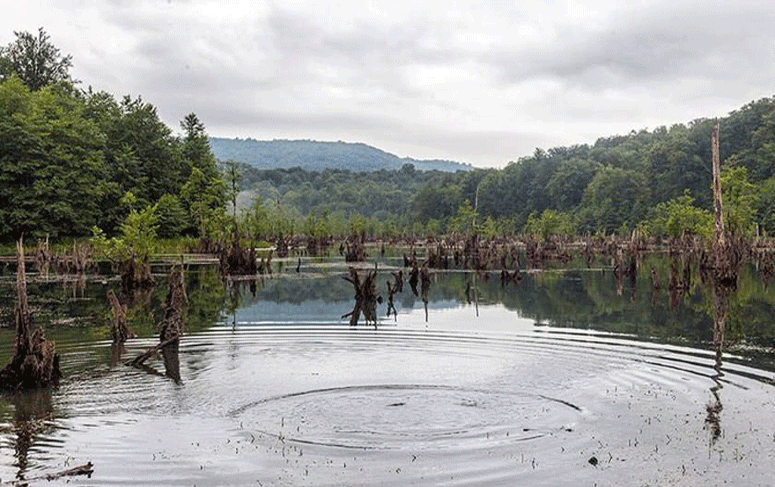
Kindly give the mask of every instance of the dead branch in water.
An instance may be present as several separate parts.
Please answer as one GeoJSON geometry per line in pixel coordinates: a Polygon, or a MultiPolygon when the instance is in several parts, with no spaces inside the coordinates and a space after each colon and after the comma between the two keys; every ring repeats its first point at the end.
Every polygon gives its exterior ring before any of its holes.
{"type": "Polygon", "coordinates": [[[125,362],[125,366],[126,365],[137,367],[141,366],[148,359],[156,354],[165,347],[179,340],[180,336],[173,336],[162,342],[150,348],[145,352],[132,360],[125,362]]]}
{"type": "Polygon", "coordinates": [[[66,477],[71,477],[85,475],[90,478],[94,471],[92,462],[88,462],[85,464],[81,465],[59,472],[51,474],[47,474],[27,479],[19,480],[10,482],[9,485],[16,487],[25,487],[29,486],[31,482],[47,481],[48,482],[66,477]]]}

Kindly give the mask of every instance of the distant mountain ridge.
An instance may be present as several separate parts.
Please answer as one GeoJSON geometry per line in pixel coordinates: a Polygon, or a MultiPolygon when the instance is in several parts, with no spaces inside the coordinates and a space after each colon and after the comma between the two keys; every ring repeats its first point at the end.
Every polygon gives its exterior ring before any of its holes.
{"type": "Polygon", "coordinates": [[[345,169],[355,172],[370,172],[382,169],[389,170],[396,170],[407,164],[413,164],[416,170],[426,171],[437,170],[446,172],[469,171],[473,169],[470,164],[444,160],[421,160],[410,158],[401,158],[395,155],[362,143],[334,142],[327,142],[308,140],[264,140],[210,137],[210,146],[216,158],[221,162],[231,159],[262,169],[301,167],[306,170],[317,171],[330,168],[345,169]]]}

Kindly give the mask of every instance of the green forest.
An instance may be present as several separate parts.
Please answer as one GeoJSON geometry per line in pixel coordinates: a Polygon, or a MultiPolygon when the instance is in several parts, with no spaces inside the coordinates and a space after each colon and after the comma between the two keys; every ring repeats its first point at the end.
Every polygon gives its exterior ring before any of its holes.
{"type": "MultiPolygon", "coordinates": [[[[232,160],[217,161],[204,124],[194,113],[181,114],[180,135],[160,120],[155,106],[139,97],[116,98],[113,94],[83,87],[69,75],[72,58],[59,52],[42,28],[36,33],[16,32],[16,40],[0,49],[0,241],[6,243],[21,237],[63,239],[123,236],[145,231],[162,238],[223,236],[237,225],[264,241],[300,232],[313,236],[364,233],[376,236],[429,235],[476,230],[489,237],[527,233],[545,236],[555,234],[627,234],[635,229],[650,237],[708,234],[711,222],[711,127],[717,120],[705,119],[601,138],[591,145],[536,149],[532,155],[517,159],[501,169],[479,169],[453,172],[423,171],[408,161],[398,168],[362,172],[349,169],[258,168],[232,160]]],[[[729,229],[750,236],[775,232],[775,97],[754,101],[719,119],[724,201],[729,229]]]]}
{"type": "MultiPolygon", "coordinates": [[[[354,216],[366,221],[371,232],[429,234],[465,231],[466,222],[478,221],[479,229],[490,236],[520,233],[551,234],[627,234],[636,229],[646,236],[667,237],[690,233],[705,235],[710,232],[712,202],[711,181],[711,119],[699,119],[692,122],[599,139],[595,144],[535,150],[533,154],[510,163],[504,169],[478,169],[450,174],[436,171],[418,171],[410,163],[397,170],[362,173],[340,170],[307,171],[300,168],[263,170],[241,165],[242,187],[259,206],[283,208],[298,220],[325,215],[340,223],[332,228],[344,228],[354,216]]],[[[729,228],[747,235],[775,234],[775,97],[749,103],[719,120],[724,200],[729,228]]]]}

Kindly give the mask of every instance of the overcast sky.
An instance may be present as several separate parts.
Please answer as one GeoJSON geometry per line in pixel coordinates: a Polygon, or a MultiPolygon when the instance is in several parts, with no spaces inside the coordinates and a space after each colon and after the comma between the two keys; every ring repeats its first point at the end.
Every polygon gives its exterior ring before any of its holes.
{"type": "Polygon", "coordinates": [[[163,120],[177,131],[184,115],[195,111],[212,136],[331,140],[367,143],[400,156],[449,159],[497,168],[541,148],[594,142],[598,137],[727,114],[748,102],[775,94],[775,7],[772,0],[516,1],[512,2],[392,1],[370,3],[363,0],[348,2],[134,0],[130,1],[0,0],[0,45],[14,40],[13,30],[34,32],[42,26],[60,50],[73,55],[73,77],[119,98],[129,94],[154,104],[163,120]]]}

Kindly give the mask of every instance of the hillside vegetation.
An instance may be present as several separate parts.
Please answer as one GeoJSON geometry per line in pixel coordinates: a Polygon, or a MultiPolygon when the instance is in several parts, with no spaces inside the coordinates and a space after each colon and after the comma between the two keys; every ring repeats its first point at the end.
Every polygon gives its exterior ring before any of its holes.
{"type": "Polygon", "coordinates": [[[413,164],[417,170],[425,171],[434,170],[449,172],[472,170],[471,165],[452,161],[438,160],[420,160],[399,157],[363,143],[331,142],[324,142],[308,140],[272,140],[236,139],[210,137],[210,146],[217,159],[221,161],[232,160],[260,169],[289,168],[299,167],[311,171],[319,171],[327,169],[339,169],[357,172],[367,172],[381,170],[396,170],[408,163],[413,164]]]}
{"type": "MultiPolygon", "coordinates": [[[[692,122],[602,138],[593,144],[535,150],[533,154],[509,163],[504,169],[479,169],[451,174],[418,172],[410,164],[397,171],[383,171],[366,176],[352,171],[287,169],[259,170],[244,167],[243,189],[250,191],[266,204],[281,206],[301,218],[316,211],[339,212],[344,220],[352,214],[377,219],[372,228],[389,219],[405,231],[436,233],[453,230],[473,210],[494,234],[520,232],[627,233],[635,229],[654,236],[679,235],[684,232],[701,233],[708,231],[712,205],[710,132],[714,119],[699,119],[692,122]]],[[[720,119],[721,153],[727,219],[733,230],[752,235],[757,231],[775,234],[775,99],[767,98],[748,104],[720,119]]]]}

